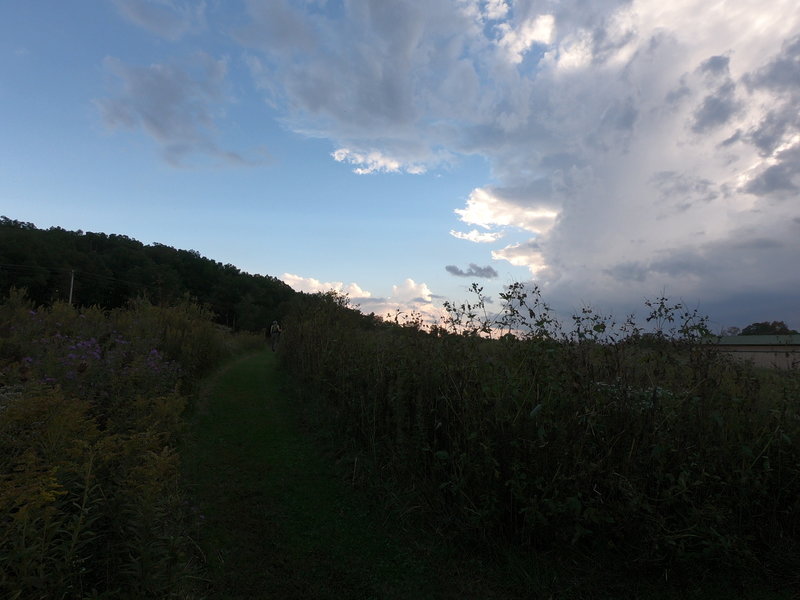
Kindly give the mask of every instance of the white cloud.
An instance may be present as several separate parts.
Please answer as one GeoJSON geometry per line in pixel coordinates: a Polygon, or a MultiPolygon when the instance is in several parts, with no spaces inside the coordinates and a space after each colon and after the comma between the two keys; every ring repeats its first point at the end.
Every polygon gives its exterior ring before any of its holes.
{"type": "Polygon", "coordinates": [[[460,220],[468,224],[477,225],[488,229],[493,226],[513,226],[530,232],[539,234],[547,232],[553,225],[559,213],[549,208],[528,206],[511,202],[503,198],[494,190],[487,188],[477,188],[469,195],[466,208],[453,211],[459,216],[460,220]]]}
{"type": "Polygon", "coordinates": [[[509,8],[505,1],[506,0],[487,0],[484,12],[486,18],[490,20],[495,20],[504,18],[508,15],[509,8]]]}
{"type": "Polygon", "coordinates": [[[593,58],[593,54],[591,32],[587,31],[578,31],[562,41],[557,54],[557,68],[560,70],[568,70],[577,69],[590,65],[593,58]]]}
{"type": "Polygon", "coordinates": [[[351,283],[346,285],[342,282],[323,282],[314,278],[304,277],[289,273],[284,273],[281,278],[284,282],[296,291],[308,293],[313,293],[334,291],[346,294],[353,300],[369,298],[373,295],[355,283],[351,283]]]}
{"type": "Polygon", "coordinates": [[[344,292],[351,298],[368,298],[372,296],[371,293],[363,289],[356,283],[352,283],[344,288],[344,292]]]}
{"type": "Polygon", "coordinates": [[[425,283],[416,283],[413,279],[407,278],[399,285],[394,285],[392,289],[391,299],[396,302],[403,303],[421,301],[426,302],[431,302],[432,296],[432,292],[425,283]]]}
{"type": "Polygon", "coordinates": [[[338,162],[344,162],[356,165],[361,165],[353,169],[353,172],[357,174],[369,174],[379,172],[395,173],[403,171],[410,174],[422,174],[427,170],[423,165],[417,164],[408,164],[404,165],[401,161],[389,157],[377,151],[362,153],[350,150],[346,148],[340,148],[332,153],[333,158],[338,162]]]}
{"type": "Polygon", "coordinates": [[[499,250],[493,250],[491,253],[492,258],[496,260],[505,260],[514,265],[528,267],[534,276],[540,276],[542,272],[549,268],[539,246],[533,239],[526,243],[516,243],[499,250]]]}
{"type": "Polygon", "coordinates": [[[476,243],[493,243],[504,236],[504,232],[488,232],[482,233],[475,229],[473,229],[466,233],[454,230],[450,230],[450,234],[454,237],[476,243]]]}
{"type": "Polygon", "coordinates": [[[674,293],[711,302],[756,288],[797,299],[800,271],[785,267],[798,253],[798,198],[800,167],[797,64],[800,59],[800,14],[793,0],[774,0],[766,10],[761,0],[696,1],[620,0],[593,3],[571,0],[550,4],[546,15],[537,3],[433,0],[423,3],[370,3],[354,0],[343,5],[341,17],[320,17],[296,4],[278,3],[290,13],[286,20],[302,36],[274,36],[252,2],[253,29],[246,43],[264,60],[294,129],[329,138],[339,150],[333,156],[364,173],[431,169],[460,155],[483,155],[491,165],[493,182],[477,187],[456,214],[462,222],[478,227],[469,233],[451,232],[456,238],[494,243],[497,229],[530,235],[535,241],[486,250],[496,258],[529,267],[557,299],[614,300],[651,294],[666,287],[674,293]],[[755,244],[771,238],[776,245],[755,244]]]}
{"type": "Polygon", "coordinates": [[[430,324],[439,322],[445,315],[443,308],[434,302],[434,295],[425,283],[418,283],[409,277],[397,285],[393,285],[391,295],[387,297],[375,297],[356,283],[346,285],[342,282],[323,282],[317,279],[284,272],[280,278],[297,292],[313,293],[334,291],[347,294],[353,305],[365,314],[372,313],[383,318],[394,318],[399,314],[402,320],[414,314],[421,316],[425,322],[430,324]]]}
{"type": "Polygon", "coordinates": [[[525,20],[516,29],[511,23],[503,23],[497,26],[501,36],[497,43],[507,54],[508,60],[515,65],[522,62],[525,54],[536,43],[547,45],[551,43],[554,35],[555,21],[553,15],[545,14],[525,20]]]}

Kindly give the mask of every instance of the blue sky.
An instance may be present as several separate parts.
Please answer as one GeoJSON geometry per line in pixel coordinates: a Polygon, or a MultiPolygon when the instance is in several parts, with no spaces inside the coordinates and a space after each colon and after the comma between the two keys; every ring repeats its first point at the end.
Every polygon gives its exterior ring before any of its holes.
{"type": "Polygon", "coordinates": [[[463,300],[467,285],[477,280],[493,298],[510,281],[536,281],[547,300],[565,314],[587,304],[618,315],[642,308],[642,298],[665,294],[708,313],[716,327],[779,319],[800,328],[800,11],[792,0],[719,2],[583,1],[440,0],[380,2],[376,0],[117,0],[74,2],[44,1],[0,3],[0,214],[37,224],[118,234],[187,249],[250,272],[278,276],[304,292],[338,287],[368,311],[417,310],[434,316],[444,299],[463,300]]]}

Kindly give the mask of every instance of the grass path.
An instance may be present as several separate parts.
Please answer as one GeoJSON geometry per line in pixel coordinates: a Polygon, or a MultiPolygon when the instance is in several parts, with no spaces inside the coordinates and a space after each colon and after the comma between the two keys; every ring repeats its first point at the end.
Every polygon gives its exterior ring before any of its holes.
{"type": "Polygon", "coordinates": [[[192,416],[190,436],[183,451],[185,476],[206,523],[198,533],[200,546],[206,554],[212,581],[211,598],[345,599],[350,598],[446,598],[450,594],[439,586],[422,553],[403,545],[380,516],[347,485],[304,432],[282,389],[273,353],[261,353],[237,359],[214,377],[192,416]]]}

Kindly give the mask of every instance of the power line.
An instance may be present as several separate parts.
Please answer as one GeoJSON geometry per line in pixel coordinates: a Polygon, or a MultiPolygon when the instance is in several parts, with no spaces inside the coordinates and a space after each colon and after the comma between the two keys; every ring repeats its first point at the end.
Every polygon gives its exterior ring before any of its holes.
{"type": "Polygon", "coordinates": [[[112,276],[71,269],[66,267],[49,267],[38,265],[25,265],[4,263],[0,263],[0,269],[12,271],[15,270],[23,270],[44,271],[50,273],[70,273],[70,302],[71,302],[75,276],[78,275],[82,278],[87,278],[99,280],[105,280],[117,283],[129,285],[144,291],[148,292],[150,287],[148,284],[121,279],[112,276]]]}
{"type": "Polygon", "coordinates": [[[56,272],[62,271],[66,272],[71,270],[69,268],[57,267],[46,267],[38,265],[26,265],[8,264],[0,263],[0,268],[11,269],[34,269],[56,272]]]}

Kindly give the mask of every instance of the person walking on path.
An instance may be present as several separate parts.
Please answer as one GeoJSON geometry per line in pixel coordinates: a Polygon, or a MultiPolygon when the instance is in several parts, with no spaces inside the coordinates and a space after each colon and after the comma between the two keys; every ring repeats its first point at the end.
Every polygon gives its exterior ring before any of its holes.
{"type": "Polygon", "coordinates": [[[271,340],[271,348],[274,353],[280,338],[281,332],[281,328],[276,319],[272,324],[269,331],[270,336],[271,340]]]}

